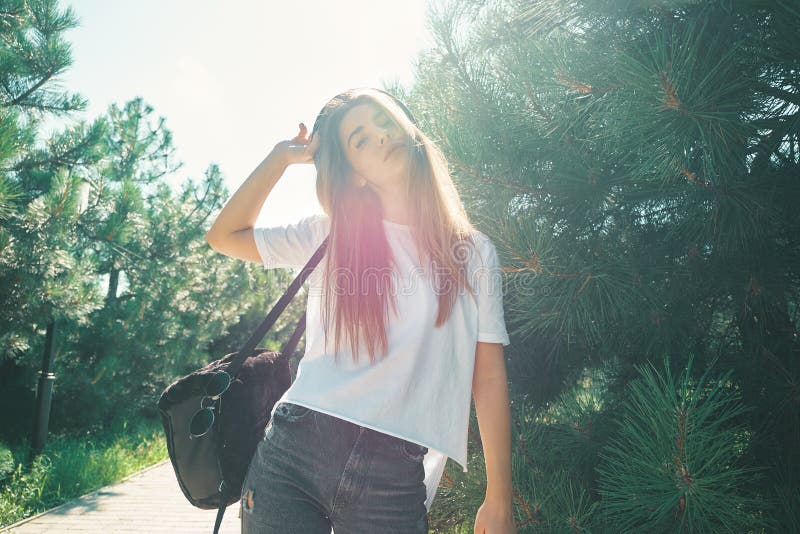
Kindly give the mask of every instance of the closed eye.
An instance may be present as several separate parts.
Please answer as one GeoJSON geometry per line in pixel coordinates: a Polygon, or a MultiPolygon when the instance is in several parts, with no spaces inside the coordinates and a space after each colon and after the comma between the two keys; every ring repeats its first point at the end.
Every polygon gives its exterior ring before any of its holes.
{"type": "MultiPolygon", "coordinates": [[[[389,128],[394,126],[394,121],[388,116],[384,112],[379,112],[378,115],[384,119],[378,124],[383,127],[389,128]]],[[[358,149],[367,141],[366,137],[362,137],[356,145],[356,149],[358,149]]]]}
{"type": "Polygon", "coordinates": [[[383,119],[380,124],[384,127],[390,127],[394,125],[394,121],[387,114],[383,113],[382,112],[381,116],[383,119]]]}

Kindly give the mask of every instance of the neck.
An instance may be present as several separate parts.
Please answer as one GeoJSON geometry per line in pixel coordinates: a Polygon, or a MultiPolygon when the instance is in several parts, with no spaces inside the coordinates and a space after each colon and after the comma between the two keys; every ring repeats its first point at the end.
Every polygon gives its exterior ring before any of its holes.
{"type": "Polygon", "coordinates": [[[403,225],[410,225],[410,211],[408,208],[407,194],[405,184],[401,182],[395,182],[380,188],[373,186],[373,189],[379,197],[381,201],[383,210],[383,219],[403,225]]]}

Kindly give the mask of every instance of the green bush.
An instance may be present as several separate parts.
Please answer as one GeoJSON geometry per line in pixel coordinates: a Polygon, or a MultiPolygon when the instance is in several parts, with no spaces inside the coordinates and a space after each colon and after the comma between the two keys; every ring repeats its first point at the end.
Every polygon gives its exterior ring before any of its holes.
{"type": "Polygon", "coordinates": [[[4,443],[0,442],[0,483],[10,476],[15,467],[13,453],[4,443]]]}

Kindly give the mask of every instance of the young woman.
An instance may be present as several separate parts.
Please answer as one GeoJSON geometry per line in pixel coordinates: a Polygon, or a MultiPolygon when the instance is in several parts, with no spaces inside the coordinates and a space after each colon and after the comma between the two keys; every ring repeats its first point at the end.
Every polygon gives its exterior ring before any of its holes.
{"type": "Polygon", "coordinates": [[[509,410],[503,349],[509,342],[503,315],[501,278],[496,250],[487,236],[473,227],[463,209],[442,153],[416,124],[409,110],[397,99],[382,90],[364,88],[346,91],[330,100],[318,115],[309,139],[304,124],[295,138],[278,143],[224,207],[205,238],[214,250],[233,257],[260,263],[266,268],[302,268],[327,236],[326,254],[310,275],[306,317],[306,348],[293,383],[277,403],[244,480],[240,513],[243,533],[346,533],[428,532],[427,515],[449,456],[467,471],[467,436],[471,396],[475,401],[487,472],[486,497],[476,516],[476,533],[505,534],[517,532],[512,519],[509,410]],[[285,226],[266,228],[254,227],[263,202],[289,164],[312,163],[317,167],[317,196],[324,212],[285,226]]]}

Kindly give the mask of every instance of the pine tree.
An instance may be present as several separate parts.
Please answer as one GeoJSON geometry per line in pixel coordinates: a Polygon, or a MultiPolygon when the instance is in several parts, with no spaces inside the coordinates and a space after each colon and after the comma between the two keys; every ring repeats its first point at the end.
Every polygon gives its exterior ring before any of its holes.
{"type": "MultiPolygon", "coordinates": [[[[38,331],[32,319],[36,317],[39,324],[46,323],[52,301],[69,301],[85,291],[86,285],[65,273],[73,265],[67,251],[69,238],[56,230],[46,237],[38,232],[52,220],[51,215],[62,216],[74,206],[75,197],[61,195],[75,179],[62,169],[45,174],[42,169],[55,167],[60,158],[68,158],[74,146],[54,143],[49,150],[36,146],[39,121],[46,114],[60,114],[85,109],[85,102],[80,96],[55,89],[55,79],[71,62],[69,47],[63,40],[62,33],[77,23],[71,10],[59,11],[54,2],[11,0],[2,3],[0,10],[0,166],[0,308],[0,374],[2,390],[14,398],[14,381],[20,370],[14,364],[28,355],[34,344],[41,348],[43,333],[38,331]]],[[[29,402],[3,417],[25,417],[30,426],[33,398],[29,402]]],[[[31,366],[24,378],[28,389],[35,387],[35,377],[31,366]]]]}
{"type": "MultiPolygon", "coordinates": [[[[212,164],[200,180],[187,179],[175,192],[163,180],[182,166],[173,159],[172,135],[163,117],[153,117],[154,108],[137,97],[120,106],[112,104],[106,113],[89,124],[81,120],[40,143],[38,124],[44,114],[77,112],[86,106],[81,96],[56,93],[53,78],[71,63],[61,32],[75,24],[70,10],[60,11],[52,1],[5,1],[0,8],[0,96],[0,221],[0,405],[18,408],[0,411],[0,438],[17,443],[30,435],[38,369],[41,363],[46,326],[58,320],[53,399],[50,421],[50,432],[84,432],[118,417],[157,417],[156,404],[160,391],[176,378],[239,348],[289,281],[288,273],[275,273],[222,256],[209,248],[204,238],[210,220],[228,196],[220,169],[212,164]]],[[[270,336],[285,339],[300,311],[300,298],[270,336]]],[[[278,339],[266,339],[263,344],[277,351],[278,339]]]]}
{"type": "MultiPolygon", "coordinates": [[[[689,473],[699,482],[681,505],[679,487],[661,532],[698,531],[713,521],[706,496],[720,495],[719,505],[740,506],[728,529],[764,527],[772,517],[779,531],[797,531],[800,526],[800,410],[796,385],[800,379],[797,332],[798,276],[798,138],[800,11],[792,2],[659,1],[641,2],[607,0],[504,2],[437,2],[430,14],[436,45],[420,57],[416,83],[408,93],[412,109],[445,150],[473,221],[496,243],[505,271],[506,318],[513,341],[506,349],[513,409],[515,508],[522,531],[619,531],[619,521],[599,490],[599,471],[609,464],[599,455],[616,439],[632,439],[631,434],[615,435],[626,405],[633,398],[628,383],[640,379],[640,366],[669,357],[668,376],[681,376],[693,356],[695,381],[719,359],[714,376],[731,371],[726,394],[738,393],[747,409],[711,431],[723,436],[738,425],[745,429],[739,442],[728,444],[703,472],[718,472],[734,464],[743,469],[736,478],[738,494],[726,494],[699,473],[689,473]]],[[[435,519],[442,524],[469,523],[481,497],[479,442],[472,440],[471,478],[448,468],[435,519]],[[473,506],[449,507],[449,495],[466,498],[473,506]]],[[[634,531],[645,530],[640,516],[628,515],[624,524],[634,531]]],[[[646,484],[648,471],[637,473],[646,484]]]]}

